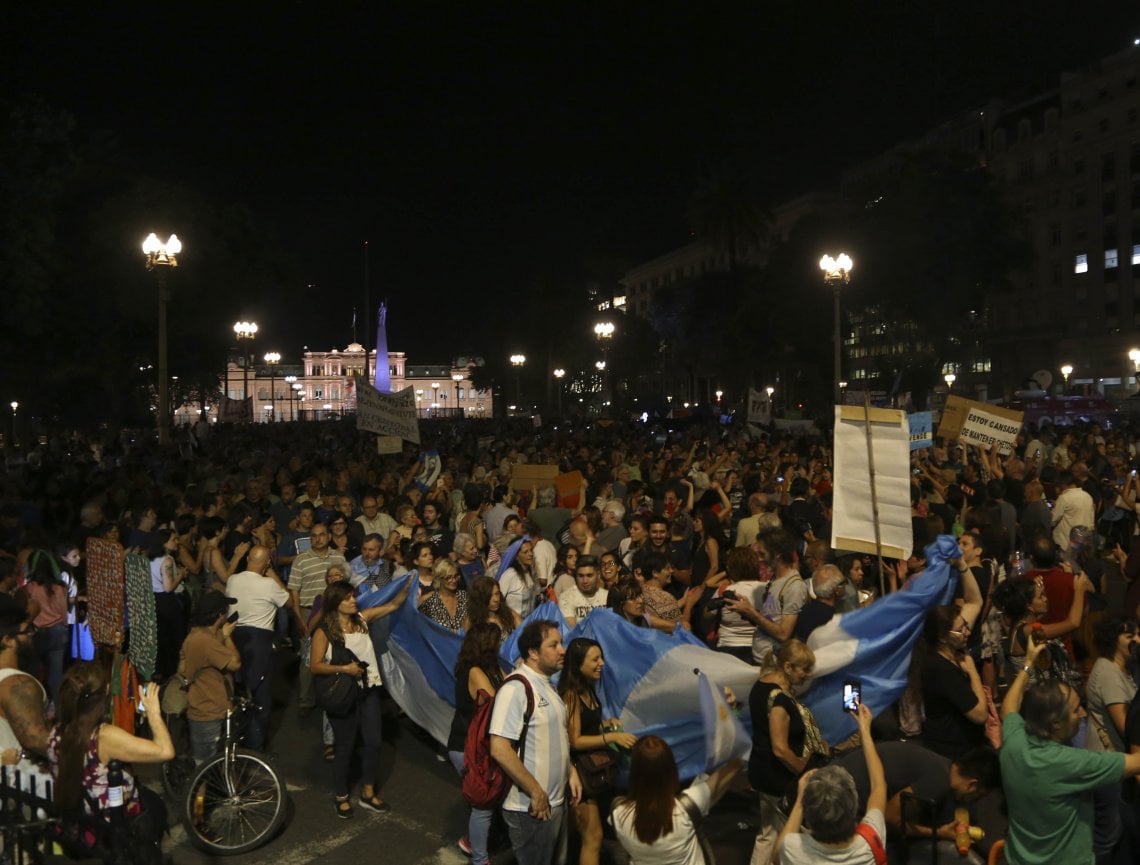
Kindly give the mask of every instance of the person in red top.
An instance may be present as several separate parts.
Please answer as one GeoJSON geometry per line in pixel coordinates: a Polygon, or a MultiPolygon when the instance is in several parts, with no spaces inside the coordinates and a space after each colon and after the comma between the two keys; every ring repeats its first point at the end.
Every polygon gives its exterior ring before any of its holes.
{"type": "MultiPolygon", "coordinates": [[[[1074,575],[1067,567],[1062,565],[1055,545],[1051,537],[1036,537],[1029,548],[1030,561],[1033,567],[1024,574],[1026,579],[1041,580],[1048,603],[1048,611],[1040,620],[1042,624],[1056,624],[1066,620],[1072,605],[1074,593],[1074,575]]],[[[1072,660],[1076,662],[1071,633],[1066,633],[1061,639],[1072,660]]]]}

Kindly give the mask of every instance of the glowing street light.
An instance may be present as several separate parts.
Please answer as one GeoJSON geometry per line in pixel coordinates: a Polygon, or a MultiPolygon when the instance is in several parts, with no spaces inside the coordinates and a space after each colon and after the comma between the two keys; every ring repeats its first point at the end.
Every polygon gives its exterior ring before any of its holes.
{"type": "Polygon", "coordinates": [[[269,352],[264,355],[264,362],[269,366],[271,383],[270,392],[270,408],[271,420],[277,421],[275,406],[275,370],[281,359],[280,353],[274,352],[269,352]]]}
{"type": "Polygon", "coordinates": [[[460,416],[462,416],[464,412],[460,402],[460,387],[459,383],[463,381],[465,377],[462,373],[452,373],[452,379],[455,384],[456,394],[456,407],[459,411],[460,416]]]}
{"type": "Polygon", "coordinates": [[[1065,364],[1060,369],[1061,372],[1064,379],[1065,392],[1068,393],[1069,380],[1075,368],[1070,364],[1065,364]]]}
{"type": "Polygon", "coordinates": [[[833,287],[834,297],[834,329],[833,333],[834,347],[834,367],[835,397],[837,403],[841,400],[839,382],[841,378],[841,335],[840,294],[842,286],[850,283],[850,276],[853,265],[852,259],[845,253],[840,253],[839,257],[833,258],[829,255],[824,255],[819,262],[819,267],[823,271],[825,283],[833,287]]]}
{"type": "MultiPolygon", "coordinates": [[[[246,341],[254,340],[258,331],[258,326],[255,322],[239,321],[232,326],[240,348],[246,341]]],[[[248,400],[248,370],[252,360],[252,353],[247,349],[242,348],[243,364],[243,413],[245,412],[248,400]]],[[[251,416],[246,418],[251,419],[251,416]]]]}
{"type": "Polygon", "coordinates": [[[526,362],[526,356],[520,353],[510,355],[510,362],[515,369],[516,383],[516,403],[521,404],[521,370],[526,362]]]}
{"type": "Polygon", "coordinates": [[[557,414],[561,417],[561,404],[562,380],[566,373],[565,369],[561,368],[555,368],[553,371],[553,375],[556,380],[556,387],[555,385],[556,396],[557,414]]]}
{"type": "Polygon", "coordinates": [[[952,389],[953,385],[956,380],[957,376],[953,373],[946,373],[943,377],[946,384],[948,394],[952,389]]]}
{"type": "Polygon", "coordinates": [[[166,277],[169,269],[177,267],[177,257],[183,247],[176,234],[171,234],[164,245],[153,232],[147,236],[142,245],[147,270],[155,272],[159,290],[158,375],[158,434],[160,446],[169,444],[169,428],[170,418],[168,368],[167,308],[169,293],[166,277]]]}

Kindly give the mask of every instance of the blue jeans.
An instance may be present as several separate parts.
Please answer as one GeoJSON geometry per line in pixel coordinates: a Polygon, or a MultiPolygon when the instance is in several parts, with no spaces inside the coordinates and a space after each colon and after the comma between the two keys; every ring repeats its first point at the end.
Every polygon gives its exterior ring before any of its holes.
{"type": "Polygon", "coordinates": [[[196,763],[200,763],[214,755],[217,751],[219,742],[221,738],[224,720],[219,719],[210,721],[200,721],[188,720],[191,753],[196,763]]]}
{"type": "MultiPolygon", "coordinates": [[[[494,812],[490,810],[471,808],[469,817],[467,839],[472,849],[471,862],[475,865],[488,865],[489,861],[488,844],[488,839],[494,812]]],[[[453,766],[461,777],[464,766],[464,754],[460,751],[448,751],[448,756],[453,766]]]]}
{"type": "Polygon", "coordinates": [[[57,701],[58,693],[63,674],[63,667],[69,641],[67,624],[62,624],[41,629],[33,636],[33,645],[43,666],[44,683],[49,697],[54,705],[57,701]]]}
{"type": "Polygon", "coordinates": [[[549,820],[541,821],[524,812],[503,810],[503,814],[518,865],[565,865],[567,856],[566,805],[553,806],[549,820]]]}

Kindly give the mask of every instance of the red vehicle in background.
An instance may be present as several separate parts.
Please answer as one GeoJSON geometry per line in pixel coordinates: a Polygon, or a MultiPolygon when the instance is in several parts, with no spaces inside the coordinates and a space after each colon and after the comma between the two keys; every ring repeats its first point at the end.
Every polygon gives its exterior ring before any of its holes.
{"type": "Polygon", "coordinates": [[[1012,400],[1001,403],[1004,407],[1024,412],[1023,422],[1027,425],[1035,424],[1040,428],[1042,424],[1057,426],[1070,426],[1076,423],[1097,423],[1106,429],[1111,428],[1118,418],[1117,409],[1102,396],[1055,396],[1040,392],[1028,392],[1022,391],[1012,400]]]}

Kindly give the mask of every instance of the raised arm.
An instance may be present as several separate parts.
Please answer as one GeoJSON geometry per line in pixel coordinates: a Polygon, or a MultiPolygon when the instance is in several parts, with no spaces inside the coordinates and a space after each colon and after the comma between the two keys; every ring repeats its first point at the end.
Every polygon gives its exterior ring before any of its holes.
{"type": "Polygon", "coordinates": [[[1023,695],[1029,680],[1029,671],[1033,666],[1039,654],[1045,646],[1044,642],[1038,643],[1031,632],[1027,637],[1025,664],[1018,672],[1001,705],[1000,714],[1003,719],[1010,712],[1019,712],[1023,695]]]}

